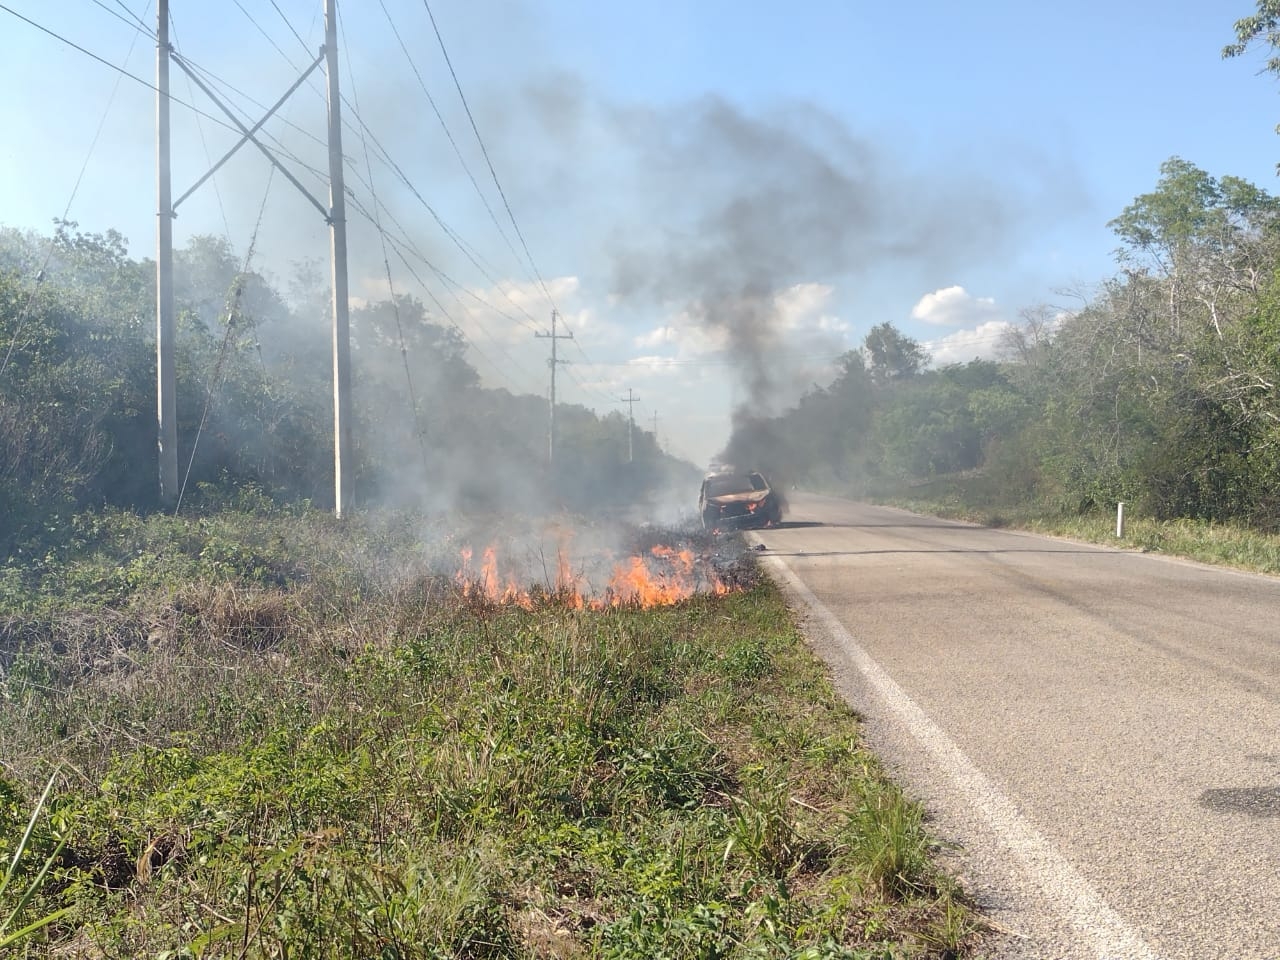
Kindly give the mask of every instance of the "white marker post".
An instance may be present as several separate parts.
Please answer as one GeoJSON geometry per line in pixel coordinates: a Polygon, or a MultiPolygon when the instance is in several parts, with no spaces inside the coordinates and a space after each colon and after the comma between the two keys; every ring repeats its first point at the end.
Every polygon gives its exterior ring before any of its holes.
{"type": "Polygon", "coordinates": [[[1115,533],[1117,538],[1124,538],[1124,527],[1125,523],[1124,510],[1125,505],[1124,502],[1117,502],[1116,526],[1115,533]]]}

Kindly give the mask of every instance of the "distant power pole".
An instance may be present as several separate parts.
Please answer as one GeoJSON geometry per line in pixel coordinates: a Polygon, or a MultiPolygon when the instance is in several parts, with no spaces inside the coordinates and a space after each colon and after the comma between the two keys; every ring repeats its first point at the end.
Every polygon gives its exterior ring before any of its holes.
{"type": "Polygon", "coordinates": [[[653,432],[655,449],[660,450],[658,436],[658,412],[655,410],[653,414],[653,432]]]}
{"type": "Polygon", "coordinates": [[[541,333],[535,332],[535,337],[540,338],[551,339],[551,356],[548,362],[550,369],[549,422],[548,443],[549,465],[554,466],[555,458],[555,433],[556,381],[556,369],[558,365],[567,362],[557,359],[557,340],[562,339],[573,339],[573,333],[563,334],[556,334],[556,327],[558,312],[553,308],[551,316],[551,326],[550,333],[541,333]]]}
{"type": "Polygon", "coordinates": [[[639,401],[639,397],[634,395],[634,391],[628,387],[628,396],[624,398],[619,398],[619,403],[626,403],[629,405],[628,428],[628,463],[633,462],[633,443],[634,421],[634,404],[639,401]]]}

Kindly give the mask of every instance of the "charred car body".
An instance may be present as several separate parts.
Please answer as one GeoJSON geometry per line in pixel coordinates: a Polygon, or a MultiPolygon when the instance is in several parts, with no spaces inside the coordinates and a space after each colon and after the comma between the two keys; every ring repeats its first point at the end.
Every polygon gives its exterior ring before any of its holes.
{"type": "Polygon", "coordinates": [[[771,526],[780,522],[782,514],[782,501],[780,495],[772,489],[764,475],[758,472],[740,473],[736,472],[711,473],[703,479],[699,500],[699,509],[704,529],[736,529],[771,526]]]}

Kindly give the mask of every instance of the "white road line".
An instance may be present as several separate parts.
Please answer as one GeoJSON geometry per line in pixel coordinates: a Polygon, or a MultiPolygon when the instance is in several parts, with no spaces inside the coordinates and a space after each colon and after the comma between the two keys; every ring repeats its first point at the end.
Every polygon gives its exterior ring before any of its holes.
{"type": "Polygon", "coordinates": [[[1068,861],[1021,816],[1013,802],[991,783],[981,771],[847,631],[831,611],[821,603],[781,558],[766,555],[763,559],[842,646],[854,666],[905,727],[937,764],[938,771],[950,776],[965,799],[1007,843],[1049,900],[1080,936],[1078,946],[1090,945],[1100,960],[1158,960],[1157,955],[1072,866],[1068,861]]]}

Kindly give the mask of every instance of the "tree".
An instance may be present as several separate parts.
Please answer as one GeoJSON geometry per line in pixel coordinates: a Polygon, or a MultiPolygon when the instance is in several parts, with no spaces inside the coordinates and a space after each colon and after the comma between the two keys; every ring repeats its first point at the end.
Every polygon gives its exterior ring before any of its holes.
{"type": "Polygon", "coordinates": [[[1257,13],[1236,21],[1234,27],[1237,39],[1235,43],[1226,45],[1222,52],[1223,58],[1231,58],[1243,55],[1259,38],[1272,52],[1265,69],[1280,77],[1280,0],[1257,0],[1257,13]]]}
{"type": "MultiPolygon", "coordinates": [[[[1280,0],[1257,0],[1257,13],[1237,20],[1234,25],[1237,41],[1227,45],[1222,50],[1223,58],[1234,58],[1242,55],[1256,43],[1260,42],[1270,51],[1265,69],[1275,77],[1280,77],[1280,0]]],[[[1276,171],[1280,174],[1280,163],[1276,171]]]]}
{"type": "Polygon", "coordinates": [[[868,360],[869,372],[873,381],[880,385],[913,377],[925,366],[929,358],[927,353],[917,341],[904,335],[889,322],[884,322],[873,327],[868,333],[864,341],[864,347],[868,360]]]}

